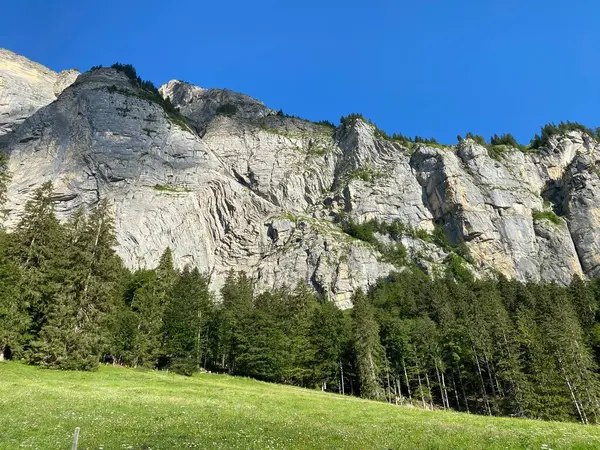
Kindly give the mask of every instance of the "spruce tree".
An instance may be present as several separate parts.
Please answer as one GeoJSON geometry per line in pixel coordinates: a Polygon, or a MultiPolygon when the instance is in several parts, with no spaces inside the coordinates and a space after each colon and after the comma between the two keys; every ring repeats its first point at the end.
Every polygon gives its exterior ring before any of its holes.
{"type": "Polygon", "coordinates": [[[20,269],[8,255],[10,236],[2,229],[3,209],[6,199],[7,185],[9,181],[9,175],[7,167],[8,159],[5,154],[0,153],[0,361],[4,360],[6,351],[14,355],[20,353],[24,340],[24,336],[29,324],[29,316],[27,312],[27,305],[22,297],[20,286],[22,281],[22,274],[20,269]]]}
{"type": "Polygon", "coordinates": [[[208,287],[209,279],[200,273],[197,268],[191,269],[185,268],[174,285],[170,302],[166,307],[164,319],[165,347],[166,354],[170,361],[170,367],[176,372],[189,375],[200,369],[204,362],[203,358],[208,346],[207,338],[209,334],[207,327],[211,315],[213,304],[208,287]]]}
{"type": "Polygon", "coordinates": [[[9,352],[13,355],[18,355],[21,351],[24,340],[24,335],[29,325],[29,316],[27,312],[27,306],[22,297],[20,288],[22,275],[21,271],[17,265],[7,257],[6,253],[7,241],[9,237],[4,231],[0,230],[0,361],[5,358],[5,351],[9,352]]]}
{"type": "Polygon", "coordinates": [[[376,320],[373,308],[365,294],[359,289],[353,297],[353,304],[352,315],[354,342],[360,387],[361,397],[371,399],[380,400],[384,398],[384,394],[380,378],[383,371],[383,351],[380,340],[379,333],[379,325],[376,320]]]}
{"type": "Polygon", "coordinates": [[[109,348],[110,337],[108,333],[111,316],[115,313],[120,278],[122,271],[121,263],[113,249],[116,242],[112,217],[106,201],[101,201],[87,218],[81,210],[74,214],[65,227],[67,249],[60,292],[55,295],[52,302],[46,312],[45,322],[40,331],[39,336],[32,346],[31,361],[51,367],[88,370],[96,367],[103,352],[109,348]]]}
{"type": "Polygon", "coordinates": [[[343,313],[337,308],[333,302],[325,300],[319,305],[313,309],[310,319],[310,345],[313,350],[313,360],[311,363],[314,381],[325,390],[328,384],[336,381],[339,387],[338,391],[341,392],[342,374],[344,369],[341,369],[342,360],[344,325],[343,313]]]}
{"type": "Polygon", "coordinates": [[[8,255],[21,270],[19,289],[22,300],[27,306],[31,321],[27,340],[36,339],[45,322],[49,306],[54,302],[54,297],[65,290],[64,283],[68,269],[67,254],[68,246],[64,230],[54,214],[53,188],[51,183],[47,182],[34,191],[31,199],[26,203],[22,217],[11,237],[7,249],[8,255]]]}
{"type": "Polygon", "coordinates": [[[216,353],[220,354],[220,364],[222,368],[227,368],[230,374],[236,373],[237,367],[236,361],[240,350],[241,343],[244,339],[245,333],[245,326],[249,321],[254,308],[253,303],[254,293],[251,279],[242,273],[237,274],[231,271],[228,275],[221,290],[221,297],[222,301],[219,309],[218,332],[218,339],[215,345],[218,349],[216,353]]]}
{"type": "Polygon", "coordinates": [[[171,293],[178,276],[177,272],[174,268],[171,250],[167,248],[161,257],[157,269],[153,271],[142,271],[133,282],[141,284],[135,288],[131,306],[136,316],[136,323],[133,341],[133,366],[155,367],[163,351],[163,317],[170,300],[171,293]]]}

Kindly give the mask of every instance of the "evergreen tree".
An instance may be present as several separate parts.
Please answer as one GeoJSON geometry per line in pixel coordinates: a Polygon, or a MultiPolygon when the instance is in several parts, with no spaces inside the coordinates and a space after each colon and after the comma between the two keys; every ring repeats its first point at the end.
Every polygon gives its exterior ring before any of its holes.
{"type": "Polygon", "coordinates": [[[22,275],[18,266],[7,257],[7,241],[9,237],[4,231],[0,230],[0,361],[5,358],[5,353],[15,355],[19,354],[26,339],[25,334],[28,328],[30,319],[27,310],[27,304],[24,302],[20,288],[22,281],[22,275]]]}
{"type": "Polygon", "coordinates": [[[106,201],[101,201],[87,218],[82,211],[75,213],[65,227],[65,235],[68,245],[65,259],[66,265],[62,270],[61,290],[53,298],[38,337],[32,346],[31,361],[51,367],[66,369],[93,369],[98,363],[101,355],[109,346],[110,338],[107,334],[111,317],[115,310],[122,267],[120,261],[113,249],[116,243],[112,218],[106,201]]]}
{"type": "Polygon", "coordinates": [[[373,308],[368,299],[363,292],[358,290],[353,297],[353,305],[352,315],[354,342],[360,387],[361,397],[378,400],[385,398],[381,385],[380,376],[383,370],[383,350],[380,342],[379,331],[379,325],[376,320],[373,308]]]}
{"type": "Polygon", "coordinates": [[[314,380],[324,391],[327,387],[327,385],[337,381],[339,387],[338,391],[341,392],[342,388],[343,367],[342,358],[344,334],[344,318],[342,312],[337,308],[333,302],[326,300],[312,310],[310,321],[310,346],[313,350],[313,360],[311,364],[314,380]]]}
{"type": "Polygon", "coordinates": [[[170,367],[176,372],[189,375],[198,370],[204,363],[203,357],[206,353],[208,344],[207,339],[209,334],[207,329],[213,305],[208,288],[209,279],[200,273],[196,268],[191,270],[186,268],[175,283],[170,301],[166,308],[164,317],[165,351],[170,363],[170,367]]]}
{"type": "Polygon", "coordinates": [[[54,213],[53,189],[51,183],[47,182],[34,191],[31,199],[26,203],[22,217],[11,237],[7,246],[7,252],[9,256],[21,270],[19,289],[22,301],[27,305],[31,320],[27,340],[35,339],[44,325],[49,306],[53,303],[54,297],[65,290],[64,284],[68,268],[67,253],[68,245],[64,231],[54,213]]]}
{"type": "Polygon", "coordinates": [[[163,335],[163,316],[170,301],[171,293],[178,276],[177,272],[174,268],[171,250],[167,248],[161,257],[157,269],[153,271],[142,271],[138,273],[133,282],[135,284],[131,307],[136,315],[136,323],[133,341],[133,366],[155,367],[158,363],[159,358],[162,353],[163,335]]]}
{"type": "Polygon", "coordinates": [[[294,356],[290,354],[292,337],[284,331],[289,324],[281,322],[283,306],[281,291],[263,293],[255,298],[254,306],[247,315],[238,316],[237,328],[235,338],[235,373],[250,376],[267,381],[280,382],[284,381],[289,365],[294,356]]]}
{"type": "Polygon", "coordinates": [[[244,327],[253,311],[253,301],[254,293],[251,280],[243,273],[235,274],[232,270],[228,275],[221,291],[221,295],[222,301],[220,307],[218,325],[218,338],[214,345],[218,348],[214,352],[220,355],[220,367],[227,368],[230,373],[236,373],[236,361],[237,357],[240,352],[240,343],[244,338],[244,327]]]}

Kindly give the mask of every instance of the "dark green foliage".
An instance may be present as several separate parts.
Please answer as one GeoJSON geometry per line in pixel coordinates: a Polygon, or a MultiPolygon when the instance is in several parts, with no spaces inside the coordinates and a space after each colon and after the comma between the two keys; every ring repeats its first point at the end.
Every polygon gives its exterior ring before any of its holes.
{"type": "MultiPolygon", "coordinates": [[[[595,401],[598,394],[597,363],[587,342],[593,340],[594,328],[590,320],[597,308],[592,285],[576,280],[568,290],[554,285],[527,285],[503,279],[496,281],[452,280],[434,280],[406,272],[378,283],[370,293],[381,324],[381,336],[391,371],[388,379],[397,381],[393,389],[401,388],[399,395],[419,400],[425,407],[430,401],[440,406],[488,414],[507,414],[547,419],[578,420],[584,423],[596,421],[598,406],[595,401]]],[[[388,386],[387,376],[381,380],[388,386]]]]}
{"type": "Polygon", "coordinates": [[[106,332],[117,301],[120,277],[122,273],[121,262],[112,248],[116,245],[113,221],[107,202],[103,200],[87,217],[81,212],[76,213],[63,228],[64,240],[67,246],[63,253],[49,262],[49,268],[61,285],[53,294],[41,311],[42,316],[39,333],[32,343],[29,357],[30,362],[62,369],[91,369],[97,366],[103,346],[107,344],[110,338],[106,332]]]}
{"type": "Polygon", "coordinates": [[[385,131],[379,128],[375,123],[370,120],[365,118],[362,114],[354,113],[345,116],[341,116],[340,123],[345,126],[352,124],[357,120],[360,120],[373,126],[374,128],[374,135],[379,139],[396,142],[399,142],[406,146],[411,146],[411,144],[420,143],[424,144],[441,146],[435,138],[424,138],[420,136],[416,136],[413,138],[406,136],[401,133],[394,133],[390,135],[385,131]]]}
{"type": "Polygon", "coordinates": [[[230,117],[234,116],[237,112],[237,106],[233,104],[227,103],[226,104],[220,105],[218,107],[215,114],[230,117]]]}
{"type": "Polygon", "coordinates": [[[373,244],[377,244],[378,241],[374,235],[375,232],[379,230],[378,221],[372,220],[361,223],[356,222],[351,219],[347,219],[342,221],[341,225],[344,232],[357,239],[373,244]]]}
{"type": "Polygon", "coordinates": [[[4,231],[0,230],[0,359],[3,359],[5,350],[8,349],[13,355],[18,356],[21,352],[22,347],[26,340],[26,333],[29,326],[30,318],[27,309],[28,305],[22,296],[20,287],[22,283],[22,272],[17,264],[9,258],[7,249],[9,236],[4,231]]]}
{"type": "Polygon", "coordinates": [[[415,136],[413,140],[413,142],[417,143],[432,144],[439,144],[437,140],[434,138],[423,138],[419,136],[415,136]]]}
{"type": "Polygon", "coordinates": [[[358,379],[360,383],[360,395],[365,398],[377,400],[383,399],[384,393],[381,383],[381,378],[384,371],[384,365],[383,361],[384,351],[380,341],[379,331],[380,331],[379,325],[375,317],[375,311],[370,302],[363,292],[358,290],[353,298],[353,305],[352,316],[354,347],[355,348],[358,373],[358,379]]]}
{"type": "Polygon", "coordinates": [[[170,366],[174,371],[186,375],[190,375],[198,370],[203,366],[204,358],[208,350],[208,326],[212,312],[213,303],[210,296],[208,288],[209,279],[196,269],[185,268],[172,288],[171,298],[165,309],[164,316],[164,327],[165,345],[164,350],[170,366]]]}
{"type": "Polygon", "coordinates": [[[520,146],[517,142],[515,138],[510,133],[506,133],[499,136],[495,133],[490,139],[490,145],[495,146],[500,145],[504,145],[513,148],[520,148],[520,146]]]}
{"type": "MultiPolygon", "coordinates": [[[[135,330],[130,341],[131,351],[127,358],[128,364],[135,366],[142,366],[152,368],[157,366],[158,360],[162,353],[163,335],[164,331],[163,320],[165,309],[170,302],[173,287],[177,279],[178,273],[174,270],[171,250],[167,248],[161,257],[157,270],[144,270],[136,272],[130,282],[126,292],[126,302],[135,314],[133,322],[135,330]]],[[[126,322],[124,325],[127,330],[129,326],[126,322]]]]}
{"type": "Polygon", "coordinates": [[[530,148],[537,149],[548,146],[549,140],[552,136],[562,134],[571,131],[580,131],[593,137],[597,135],[590,129],[579,123],[569,121],[565,122],[561,121],[558,125],[551,123],[547,124],[541,128],[541,133],[535,135],[530,144],[530,148]]]}
{"type": "Polygon", "coordinates": [[[357,113],[352,113],[346,116],[342,116],[340,119],[340,124],[344,125],[345,126],[350,125],[356,121],[357,120],[361,120],[365,122],[370,123],[371,122],[362,115],[363,114],[357,113]]]}
{"type": "Polygon", "coordinates": [[[487,145],[484,137],[479,135],[476,135],[470,132],[468,132],[465,137],[465,139],[471,139],[477,143],[482,146],[486,146],[487,145]]]}
{"type": "Polygon", "coordinates": [[[344,357],[344,343],[349,341],[349,337],[345,335],[347,331],[343,314],[332,302],[326,301],[312,309],[308,331],[309,344],[313,350],[312,358],[308,362],[313,372],[314,382],[324,390],[327,389],[327,385],[335,383],[340,387],[339,391],[342,391],[341,380],[342,372],[340,372],[344,357]]]}
{"type": "Polygon", "coordinates": [[[142,85],[142,80],[137,74],[136,69],[130,64],[122,64],[117,62],[110,67],[121,72],[123,72],[132,82],[142,85]]]}
{"type": "Polygon", "coordinates": [[[350,218],[339,216],[338,221],[343,231],[353,237],[373,245],[383,256],[386,261],[398,266],[407,265],[407,251],[400,241],[403,236],[408,236],[434,244],[451,254],[448,261],[450,273],[459,276],[467,276],[468,270],[465,266],[465,262],[473,265],[474,261],[467,246],[463,241],[453,246],[449,240],[447,234],[441,226],[436,226],[432,234],[422,229],[415,229],[404,224],[397,219],[389,223],[372,220],[361,223],[356,222],[350,218]],[[387,236],[394,242],[387,245],[378,240],[375,233],[387,236]]]}
{"type": "Polygon", "coordinates": [[[322,121],[317,121],[316,124],[326,126],[333,129],[337,128],[335,124],[330,121],[326,120],[320,120],[322,121]]]}

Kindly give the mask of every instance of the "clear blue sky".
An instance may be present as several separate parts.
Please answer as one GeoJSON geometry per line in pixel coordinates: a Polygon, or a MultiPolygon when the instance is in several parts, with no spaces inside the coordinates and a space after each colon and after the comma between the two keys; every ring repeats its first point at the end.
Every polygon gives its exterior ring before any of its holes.
{"type": "Polygon", "coordinates": [[[524,143],[546,122],[565,120],[579,121],[589,126],[600,125],[600,2],[592,0],[546,0],[344,1],[331,0],[275,1],[200,1],[124,1],[21,0],[3,2],[0,20],[0,45],[57,70],[74,67],[84,71],[94,64],[108,65],[116,61],[134,64],[140,75],[158,85],[176,77],[204,87],[225,87],[252,95],[273,108],[314,120],[327,119],[337,123],[341,115],[359,111],[389,132],[435,137],[442,142],[454,143],[457,135],[469,131],[489,137],[492,133],[511,132],[524,143]]]}

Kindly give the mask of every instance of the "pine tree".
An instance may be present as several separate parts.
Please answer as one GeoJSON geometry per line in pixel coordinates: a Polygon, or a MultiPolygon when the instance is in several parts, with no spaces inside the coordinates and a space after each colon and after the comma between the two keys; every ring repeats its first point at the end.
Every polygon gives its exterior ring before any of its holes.
{"type": "Polygon", "coordinates": [[[170,367],[176,372],[189,375],[200,369],[204,362],[203,357],[207,350],[208,345],[207,338],[209,334],[207,329],[213,304],[208,287],[209,279],[200,273],[196,268],[191,270],[186,267],[174,285],[170,303],[166,307],[164,319],[165,351],[170,361],[170,367]]]}
{"type": "Polygon", "coordinates": [[[49,306],[54,302],[55,296],[64,291],[64,284],[68,267],[66,251],[68,247],[64,230],[55,216],[52,184],[48,181],[34,192],[31,199],[26,203],[22,217],[11,237],[7,250],[9,256],[21,270],[19,289],[23,303],[27,305],[31,321],[27,340],[35,339],[44,325],[49,306]]]}
{"type": "Polygon", "coordinates": [[[162,352],[163,336],[163,317],[170,300],[171,293],[178,276],[177,272],[174,268],[171,250],[167,248],[161,256],[157,270],[140,272],[134,283],[141,283],[135,289],[131,303],[132,310],[136,313],[137,324],[134,335],[133,354],[133,366],[155,367],[162,352]]]}
{"type": "Polygon", "coordinates": [[[121,262],[113,250],[116,241],[112,217],[106,201],[101,201],[87,218],[81,210],[74,214],[65,227],[66,240],[68,244],[66,257],[67,265],[62,271],[63,275],[60,292],[54,296],[53,301],[46,313],[46,319],[32,348],[31,361],[51,367],[88,370],[96,367],[104,350],[109,348],[110,337],[107,333],[110,329],[109,324],[116,307],[120,277],[122,272],[121,262]]]}
{"type": "Polygon", "coordinates": [[[27,305],[22,297],[20,286],[21,284],[22,274],[18,266],[9,257],[8,253],[10,236],[1,228],[3,217],[3,207],[7,199],[6,194],[9,177],[7,166],[8,160],[5,154],[0,153],[0,361],[4,360],[6,353],[15,354],[19,353],[24,340],[24,336],[29,324],[29,316],[27,312],[27,305]]]}
{"type": "Polygon", "coordinates": [[[343,339],[344,330],[343,315],[333,302],[326,300],[312,310],[310,321],[310,345],[313,350],[313,360],[311,363],[313,373],[312,377],[316,383],[324,389],[326,389],[328,383],[336,381],[339,386],[338,392],[341,392],[342,374],[340,367],[342,363],[343,339]]]}
{"type": "Polygon", "coordinates": [[[0,361],[5,358],[5,352],[16,356],[20,353],[25,340],[24,336],[29,325],[30,320],[27,311],[27,305],[22,297],[20,289],[22,275],[21,271],[17,265],[7,257],[7,241],[10,237],[4,231],[0,230],[0,361]]]}
{"type": "MultiPolygon", "coordinates": [[[[316,349],[311,338],[311,319],[312,313],[318,306],[315,295],[306,284],[299,284],[293,292],[282,291],[279,297],[282,307],[279,314],[274,316],[288,338],[286,343],[290,346],[285,350],[288,354],[284,372],[284,379],[286,383],[302,386],[313,386],[315,382],[314,373],[314,365],[318,357],[316,349]]],[[[326,385],[321,387],[326,389],[326,385]]]]}
{"type": "Polygon", "coordinates": [[[214,352],[219,354],[221,359],[220,364],[222,368],[227,368],[231,374],[236,373],[237,367],[236,361],[237,357],[240,352],[240,343],[244,338],[244,327],[253,311],[253,301],[254,293],[251,280],[243,273],[235,274],[232,270],[228,275],[221,291],[221,296],[222,300],[219,311],[218,330],[218,339],[214,345],[219,349],[214,352]]]}
{"type": "Polygon", "coordinates": [[[362,291],[358,290],[353,297],[353,307],[352,314],[354,341],[360,387],[361,396],[365,398],[380,400],[384,398],[384,393],[381,384],[380,376],[383,370],[383,351],[380,340],[379,333],[379,326],[375,318],[373,308],[368,299],[362,291]]]}

